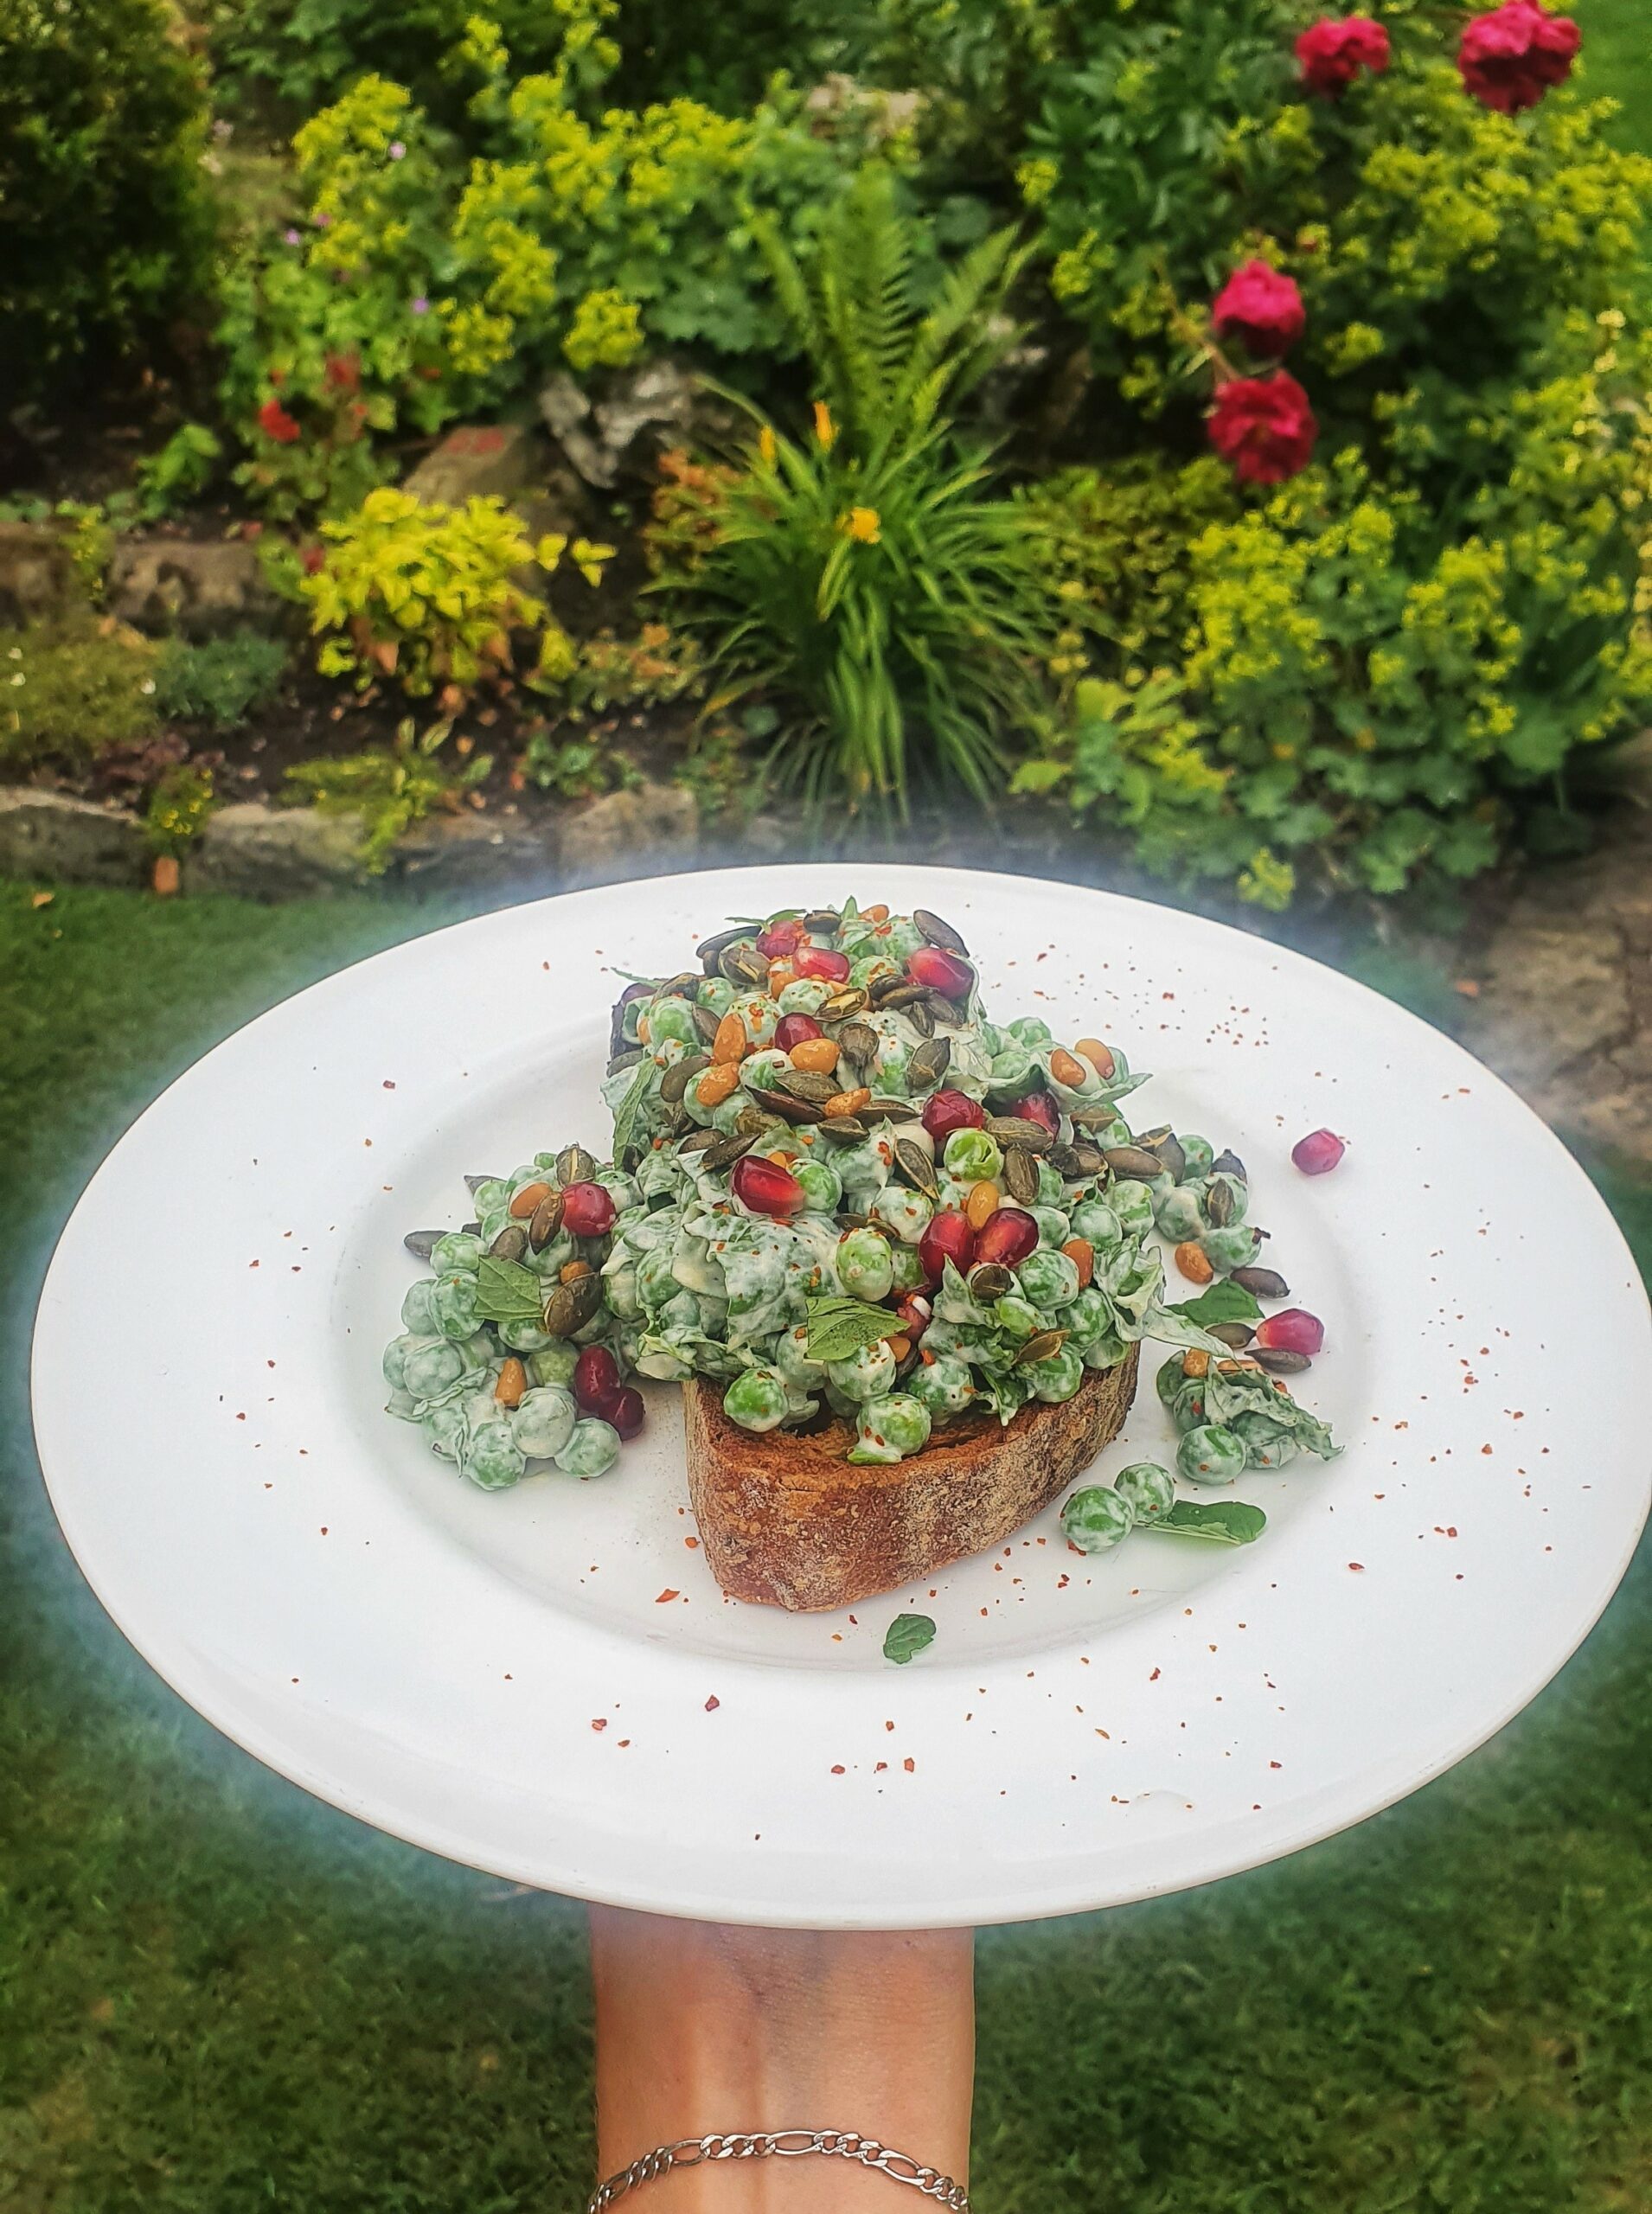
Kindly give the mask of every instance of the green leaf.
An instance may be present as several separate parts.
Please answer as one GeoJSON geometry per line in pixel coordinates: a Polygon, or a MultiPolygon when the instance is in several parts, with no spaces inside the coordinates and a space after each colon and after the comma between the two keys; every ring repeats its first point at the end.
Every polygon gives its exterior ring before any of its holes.
{"type": "Polygon", "coordinates": [[[615,1115],[612,1141],[612,1157],[617,1166],[623,1167],[625,1155],[630,1145],[636,1120],[656,1071],[652,1059],[645,1059],[640,1065],[615,1115]]]}
{"type": "Polygon", "coordinates": [[[1253,1542],[1266,1527],[1266,1515],[1258,1506],[1236,1500],[1198,1501],[1180,1499],[1162,1519],[1141,1527],[1181,1536],[1237,1545],[1253,1542]]]}
{"type": "Polygon", "coordinates": [[[541,1315],[544,1289],[538,1276],[521,1264],[485,1255],[478,1264],[476,1311],[483,1320],[497,1322],[537,1322],[541,1315]]]}
{"type": "Polygon", "coordinates": [[[887,1631],[883,1645],[884,1657],[897,1665],[904,1666],[933,1642],[938,1632],[933,1620],[920,1614],[903,1613],[893,1619],[887,1631]]]}
{"type": "Polygon", "coordinates": [[[823,1361],[843,1360],[891,1334],[899,1328],[899,1319],[891,1309],[842,1295],[827,1295],[806,1298],[806,1350],[810,1358],[823,1361]]]}
{"type": "Polygon", "coordinates": [[[1207,1328],[1215,1323],[1254,1321],[1263,1312],[1255,1296],[1226,1278],[1213,1283],[1197,1297],[1177,1303],[1169,1310],[1181,1315],[1201,1327],[1207,1328]]]}

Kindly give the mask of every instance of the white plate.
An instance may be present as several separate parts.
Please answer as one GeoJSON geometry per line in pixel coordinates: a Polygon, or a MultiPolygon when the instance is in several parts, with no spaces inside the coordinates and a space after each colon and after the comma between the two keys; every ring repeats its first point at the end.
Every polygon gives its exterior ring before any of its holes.
{"type": "MultiPolygon", "coordinates": [[[[1551,1134],[1484,1068],[1399,1008],[1303,958],[1194,918],[1094,892],[983,874],[860,865],[731,871],[599,889],[491,915],[381,954],[278,1007],[206,1057],[144,1114],[97,1173],[63,1234],[42,1296],[34,1351],[35,1423],[54,1502],[78,1558],[110,1613],[168,1682],[242,1746],[317,1795],[420,1846],[535,1885],[645,1909],[777,1925],[892,1926],[993,1922],[1092,1908],[1199,1883],[1294,1850],[1397,1800],[1488,1737],[1549,1679],[1596,1620],[1627,1562],[1648,1507],[1649,1312],[1636,1270],[1603,1204],[1551,1134]],[[722,1600],[693,1543],[675,1390],[650,1386],[649,1429],[607,1479],[478,1493],[382,1414],[379,1355],[413,1274],[402,1232],[465,1217],[464,1171],[496,1171],[573,1136],[605,1149],[598,1094],[617,968],[669,973],[726,917],[848,894],[947,914],[973,946],[994,1012],[1044,1014],[1059,1036],[1105,1034],[1157,1075],[1130,1110],[1233,1145],[1247,1162],[1271,1258],[1329,1332],[1306,1389],[1349,1450],[1239,1485],[1271,1519],[1262,1541],[1237,1552],[1138,1534],[1110,1557],[1073,1553],[1050,1511],[1009,1546],[848,1616],[795,1617],[722,1600]],[[904,1669],[881,1659],[884,1628],[906,1605],[938,1621],[937,1643],[904,1669]],[[1325,1123],[1352,1141],[1334,1175],[1305,1180],[1288,1162],[1294,1138],[1325,1123]]],[[[1149,1349],[1136,1412],[1100,1467],[1172,1454],[1149,1349]]]]}

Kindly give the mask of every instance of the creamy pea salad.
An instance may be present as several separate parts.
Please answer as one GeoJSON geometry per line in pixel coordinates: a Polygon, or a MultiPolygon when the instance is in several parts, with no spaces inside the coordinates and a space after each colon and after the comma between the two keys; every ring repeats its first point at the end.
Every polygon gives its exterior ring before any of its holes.
{"type": "Polygon", "coordinates": [[[1095,1037],[1063,1045],[1037,1016],[989,1020],[964,940],[938,915],[852,901],[739,921],[700,946],[698,969],[663,979],[630,979],[615,1011],[603,1097],[613,1121],[606,1159],[573,1144],[499,1175],[470,1176],[473,1219],[460,1230],[413,1232],[406,1243],[432,1270],[411,1286],[383,1365],[392,1415],[420,1425],[430,1448],[483,1489],[503,1488],[547,1466],[580,1478],[603,1475],[646,1419],[638,1379],[714,1379],[730,1421],[750,1432],[842,1424],[850,1462],[893,1462],[924,1450],[938,1424],[1066,1400],[1144,1338],[1174,1347],[1157,1385],[1180,1436],[1175,1469],[1145,1462],[1075,1493],[1063,1512],[1067,1537],[1086,1552],[1111,1549],[1137,1527],[1239,1544],[1265,1526],[1261,1510],[1224,1494],[1244,1472],[1337,1449],[1284,1379],[1308,1369],[1324,1334],[1262,1256],[1244,1163],[1194,1133],[1132,1129],[1120,1105],[1143,1081],[1118,1046],[1095,1037]],[[1162,1239],[1188,1294],[1170,1296],[1162,1239]]]}

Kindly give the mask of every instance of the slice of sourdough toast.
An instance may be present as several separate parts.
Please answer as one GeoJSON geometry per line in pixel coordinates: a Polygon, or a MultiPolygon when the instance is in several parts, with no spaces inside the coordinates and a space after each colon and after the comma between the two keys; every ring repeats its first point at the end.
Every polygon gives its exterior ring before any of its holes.
{"type": "Polygon", "coordinates": [[[811,1431],[752,1433],[732,1423],[721,1409],[721,1385],[695,1377],[683,1384],[690,1495],[706,1556],[722,1590],[733,1598],[803,1611],[834,1609],[902,1586],[963,1557],[1000,1544],[1077,1480],[1121,1430],[1135,1394],[1139,1355],[1134,1345],[1113,1369],[1088,1373],[1072,1400],[1024,1408],[1006,1428],[989,1414],[959,1417],[938,1427],[924,1451],[893,1464],[856,1464],[847,1459],[855,1432],[841,1421],[811,1431]]]}

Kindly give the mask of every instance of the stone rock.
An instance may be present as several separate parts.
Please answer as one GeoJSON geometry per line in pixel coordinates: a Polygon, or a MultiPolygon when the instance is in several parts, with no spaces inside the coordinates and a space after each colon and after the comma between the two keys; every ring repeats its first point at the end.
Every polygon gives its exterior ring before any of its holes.
{"type": "Polygon", "coordinates": [[[530,426],[509,424],[465,426],[452,430],[404,481],[402,489],[423,502],[460,505],[475,496],[496,496],[508,500],[543,477],[546,457],[542,445],[530,426]]]}
{"type": "Polygon", "coordinates": [[[616,484],[622,472],[648,474],[661,451],[671,445],[695,443],[708,431],[730,428],[736,419],[730,410],[709,400],[697,377],[670,356],[660,356],[614,374],[608,381],[603,398],[595,403],[567,372],[554,374],[537,395],[541,416],[573,466],[588,483],[605,489],[616,484]]]}
{"type": "Polygon", "coordinates": [[[242,541],[130,538],[118,542],[111,564],[107,592],[109,611],[121,620],[141,628],[181,630],[189,635],[208,635],[233,629],[251,617],[266,616],[281,605],[264,579],[253,547],[242,541]]]}
{"type": "Polygon", "coordinates": [[[20,627],[30,622],[65,611],[76,599],[75,580],[69,543],[64,533],[54,525],[0,521],[0,625],[20,627]]]}
{"type": "Polygon", "coordinates": [[[323,812],[312,808],[277,808],[261,801],[231,803],[215,810],[208,819],[202,838],[185,861],[186,888],[227,893],[255,899],[275,900],[325,893],[366,880],[358,854],[364,833],[361,818],[354,814],[323,812]]]}
{"type": "Polygon", "coordinates": [[[1541,1096],[1563,1070],[1609,1046],[1630,1029],[1631,1008],[1624,949],[1617,931],[1605,925],[1575,922],[1569,927],[1524,919],[1517,912],[1493,938],[1482,963],[1481,991],[1464,1021],[1465,1043],[1537,1104],[1549,1104],[1541,1096]]]}
{"type": "Polygon", "coordinates": [[[22,878],[51,878],[63,882],[131,886],[142,882],[148,870],[149,848],[142,829],[133,816],[64,795],[24,788],[0,790],[0,874],[22,878]]]}
{"type": "Polygon", "coordinates": [[[651,864],[665,868],[693,858],[698,841],[698,807],[692,791],[680,784],[646,781],[638,786],[611,793],[561,818],[560,852],[563,878],[589,883],[649,872],[651,864]]]}
{"type": "Polygon", "coordinates": [[[553,829],[535,829],[517,818],[468,811],[459,815],[437,814],[411,830],[397,847],[389,871],[394,880],[425,890],[445,890],[514,884],[546,893],[556,888],[556,840],[553,829]]]}

